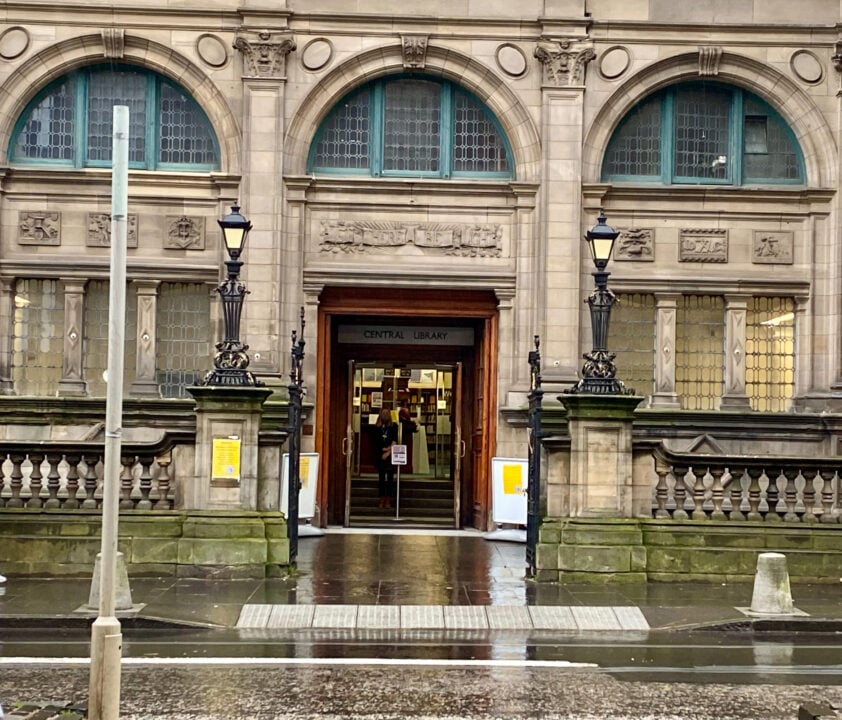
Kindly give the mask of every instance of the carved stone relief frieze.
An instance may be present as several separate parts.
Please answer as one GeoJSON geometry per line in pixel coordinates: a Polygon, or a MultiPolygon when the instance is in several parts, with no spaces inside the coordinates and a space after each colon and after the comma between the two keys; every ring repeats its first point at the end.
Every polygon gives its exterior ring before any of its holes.
{"type": "Polygon", "coordinates": [[[296,49],[296,43],[291,35],[285,35],[273,36],[268,30],[257,34],[257,38],[250,38],[243,36],[237,37],[232,46],[243,55],[243,77],[284,79],[286,74],[286,59],[288,54],[296,49]]]}
{"type": "Polygon", "coordinates": [[[616,242],[614,253],[614,259],[620,261],[644,261],[649,262],[654,261],[654,229],[647,229],[630,228],[621,230],[616,242]]]}
{"type": "Polygon", "coordinates": [[[104,28],[100,31],[103,42],[105,58],[122,59],[124,55],[125,43],[125,31],[121,28],[104,28]]]}
{"type": "Polygon", "coordinates": [[[41,245],[56,246],[60,245],[60,213],[48,211],[21,211],[19,215],[18,228],[18,243],[22,245],[41,245]]]}
{"type": "Polygon", "coordinates": [[[724,263],[728,261],[728,233],[726,229],[681,229],[679,244],[679,262],[709,262],[724,263]]]}
{"type": "Polygon", "coordinates": [[[753,235],[752,262],[756,264],[793,264],[794,233],[790,231],[769,231],[755,230],[753,235]]]}
{"type": "MultiPolygon", "coordinates": [[[[107,213],[89,213],[88,216],[86,245],[90,247],[110,247],[111,235],[111,215],[107,213]]],[[[137,232],[138,222],[138,216],[130,213],[127,217],[127,247],[135,249],[138,245],[138,236],[137,232]]]]}
{"type": "Polygon", "coordinates": [[[546,40],[539,41],[533,55],[542,63],[544,83],[559,87],[580,85],[584,84],[586,67],[596,56],[592,43],[565,39],[556,41],[546,40]]]}
{"type": "Polygon", "coordinates": [[[405,69],[421,69],[425,67],[427,50],[429,35],[401,35],[402,61],[405,69]]]}
{"type": "Polygon", "coordinates": [[[322,220],[319,235],[321,252],[336,253],[366,253],[377,249],[411,245],[441,254],[469,257],[500,257],[502,252],[503,227],[498,224],[464,224],[337,221],[322,220]]]}
{"type": "Polygon", "coordinates": [[[699,76],[716,76],[719,72],[719,68],[723,51],[722,47],[716,46],[699,46],[699,76]]]}
{"type": "Polygon", "coordinates": [[[201,217],[190,217],[183,215],[181,216],[167,216],[167,234],[164,244],[164,249],[193,250],[205,250],[205,219],[201,217]]]}

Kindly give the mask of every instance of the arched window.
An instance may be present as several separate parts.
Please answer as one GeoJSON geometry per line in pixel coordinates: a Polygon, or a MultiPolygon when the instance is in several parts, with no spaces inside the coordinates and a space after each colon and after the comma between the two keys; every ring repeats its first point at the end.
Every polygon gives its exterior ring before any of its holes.
{"type": "Polygon", "coordinates": [[[433,178],[466,177],[512,178],[511,151],[497,120],[487,108],[468,92],[446,81],[408,77],[377,80],[343,98],[320,126],[310,150],[309,172],[433,178]]]}
{"type": "Polygon", "coordinates": [[[128,105],[130,114],[129,167],[140,169],[204,171],[217,169],[219,165],[218,144],[207,117],[184,89],[158,74],[127,66],[89,66],[71,73],[48,86],[33,99],[17,121],[11,140],[9,156],[14,163],[78,167],[106,167],[111,165],[113,105],[128,105]]]}
{"type": "Polygon", "coordinates": [[[728,185],[782,183],[803,184],[805,176],[803,158],[794,135],[782,118],[761,99],[742,89],[715,83],[688,83],[672,86],[645,99],[631,110],[616,129],[609,143],[603,162],[602,180],[692,184],[719,184],[728,185]]]}

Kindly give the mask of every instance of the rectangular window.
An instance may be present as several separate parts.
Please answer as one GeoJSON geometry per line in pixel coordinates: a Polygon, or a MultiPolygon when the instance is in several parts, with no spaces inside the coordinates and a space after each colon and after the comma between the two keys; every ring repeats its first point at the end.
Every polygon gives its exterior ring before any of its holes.
{"type": "Polygon", "coordinates": [[[724,301],[721,297],[688,295],[678,305],[676,319],[676,392],[680,396],[683,410],[710,410],[719,408],[723,388],[724,366],[724,301]]]}
{"type": "Polygon", "coordinates": [[[677,178],[727,181],[729,177],[729,129],[732,92],[724,90],[705,87],[677,89],[675,93],[674,123],[675,127],[675,151],[674,174],[677,178]]]}
{"type": "Polygon", "coordinates": [[[795,340],[794,302],[791,298],[753,297],[748,305],[746,319],[746,391],[753,409],[762,412],[783,412],[790,409],[794,386],[795,340]]]}
{"type": "Polygon", "coordinates": [[[20,395],[39,396],[56,396],[62,372],[64,324],[64,304],[63,287],[59,281],[47,279],[17,279],[15,287],[14,333],[12,357],[12,376],[16,393],[20,395]]]}
{"type": "Polygon", "coordinates": [[[612,316],[609,330],[608,349],[616,354],[617,379],[621,381],[638,395],[647,396],[653,392],[654,384],[655,308],[655,297],[649,294],[634,293],[618,296],[618,301],[612,310],[612,316]]]}
{"type": "Polygon", "coordinates": [[[385,172],[416,173],[439,173],[441,165],[441,87],[437,83],[406,80],[387,83],[384,87],[384,139],[383,168],[385,172]]]}
{"type": "Polygon", "coordinates": [[[113,106],[118,105],[128,106],[130,119],[129,138],[129,162],[143,164],[145,160],[146,122],[146,105],[149,79],[144,75],[134,72],[114,70],[91,73],[88,85],[88,161],[95,163],[106,163],[111,161],[113,128],[113,106]]]}
{"type": "Polygon", "coordinates": [[[164,397],[189,397],[184,388],[199,382],[212,367],[210,312],[210,294],[208,286],[198,283],[162,283],[157,304],[157,357],[156,364],[161,392],[164,397]]]}
{"type": "Polygon", "coordinates": [[[767,119],[765,116],[751,115],[746,115],[745,120],[745,133],[744,137],[745,153],[750,154],[764,154],[768,153],[767,129],[767,119]]]}
{"type": "MultiPolygon", "coordinates": [[[[85,377],[88,388],[88,394],[93,397],[105,397],[107,390],[104,376],[108,363],[108,348],[109,282],[105,280],[91,280],[86,287],[84,310],[85,345],[84,350],[85,377]]],[[[137,311],[135,293],[127,292],[126,299],[126,322],[124,332],[124,395],[128,395],[135,376],[137,342],[136,317],[137,311]]]]}

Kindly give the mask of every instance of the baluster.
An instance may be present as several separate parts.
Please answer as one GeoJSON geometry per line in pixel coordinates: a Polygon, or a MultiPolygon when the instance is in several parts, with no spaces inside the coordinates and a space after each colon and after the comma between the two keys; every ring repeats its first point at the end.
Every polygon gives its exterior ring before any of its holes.
{"type": "Polygon", "coordinates": [[[688,466],[674,466],[673,471],[673,475],[675,480],[674,493],[675,502],[676,506],[673,512],[673,519],[678,520],[687,520],[689,516],[684,506],[686,501],[687,489],[685,478],[686,474],[689,470],[688,466]]]}
{"type": "Polygon", "coordinates": [[[796,482],[799,472],[797,468],[791,467],[785,467],[782,472],[786,478],[786,483],[784,493],[784,499],[786,507],[786,511],[784,518],[784,522],[800,522],[800,518],[796,512],[797,500],[797,487],[796,482]]]}
{"type": "Polygon", "coordinates": [[[705,496],[705,491],[704,478],[707,473],[707,468],[701,469],[693,467],[691,471],[695,478],[693,489],[693,498],[694,508],[691,516],[693,520],[707,520],[708,517],[703,508],[705,496]]]}
{"type": "Polygon", "coordinates": [[[731,472],[730,489],[729,497],[731,504],[731,510],[728,518],[733,521],[745,521],[746,517],[742,509],[743,497],[743,491],[742,480],[745,473],[745,469],[740,469],[736,472],[732,472],[729,467],[729,472],[731,472]]]}
{"type": "Polygon", "coordinates": [[[84,479],[84,488],[86,496],[82,504],[82,508],[87,509],[96,509],[98,505],[96,497],[96,493],[98,482],[96,472],[96,466],[100,456],[89,452],[82,455],[86,468],[84,479]]]}
{"type": "Polygon", "coordinates": [[[20,452],[10,452],[9,457],[12,463],[11,480],[11,496],[7,502],[7,507],[16,508],[20,508],[24,507],[24,502],[21,496],[21,492],[23,484],[23,475],[21,466],[25,458],[25,454],[20,452]]]}
{"type": "Polygon", "coordinates": [[[132,497],[133,483],[133,468],[135,460],[134,456],[121,456],[120,493],[120,500],[119,505],[120,509],[135,509],[134,501],[132,497]]]}
{"type": "Polygon", "coordinates": [[[833,511],[833,481],[836,474],[833,469],[823,469],[821,472],[823,483],[821,494],[822,513],[820,518],[820,522],[825,523],[837,523],[838,519],[833,511]]]}
{"type": "Polygon", "coordinates": [[[150,498],[150,494],[152,483],[152,477],[150,467],[155,458],[149,457],[139,457],[138,460],[141,464],[140,487],[140,491],[141,497],[137,504],[137,509],[146,510],[152,510],[152,505],[150,498]]]}
{"type": "Polygon", "coordinates": [[[710,517],[711,520],[724,521],[728,519],[722,508],[724,501],[724,492],[722,482],[722,478],[725,471],[725,467],[712,467],[710,471],[712,478],[712,485],[711,489],[712,497],[713,510],[710,517]]]}
{"type": "Polygon", "coordinates": [[[44,502],[44,507],[52,509],[61,507],[62,503],[58,496],[60,488],[60,478],[59,467],[62,457],[61,453],[51,451],[47,451],[46,456],[49,466],[47,478],[47,487],[49,498],[44,502]]]}
{"type": "Polygon", "coordinates": [[[805,480],[805,484],[803,493],[803,497],[805,508],[805,512],[802,521],[810,523],[819,521],[815,514],[815,479],[818,475],[818,470],[808,469],[810,470],[802,470],[802,474],[805,480]]]}
{"type": "Polygon", "coordinates": [[[78,465],[80,461],[80,455],[77,453],[68,453],[64,455],[68,466],[66,486],[67,492],[67,498],[64,504],[64,509],[77,509],[81,506],[77,495],[79,487],[78,465]]]}
{"type": "Polygon", "coordinates": [[[169,495],[171,480],[169,473],[169,466],[171,462],[171,457],[167,455],[158,459],[157,487],[159,496],[157,501],[153,507],[157,510],[169,510],[172,506],[169,495]]]}
{"type": "Polygon", "coordinates": [[[781,522],[783,519],[778,511],[778,506],[780,498],[779,488],[777,483],[781,472],[775,473],[774,470],[771,474],[767,472],[768,485],[766,494],[767,498],[768,511],[765,517],[765,521],[772,523],[781,522]]]}
{"type": "Polygon", "coordinates": [[[7,503],[7,499],[5,495],[7,487],[5,473],[3,469],[3,464],[5,461],[5,455],[0,456],[0,508],[5,507],[7,503]]]}
{"type": "Polygon", "coordinates": [[[43,452],[30,452],[29,457],[32,467],[30,475],[30,484],[31,498],[26,502],[26,507],[31,508],[40,508],[44,505],[40,496],[42,488],[42,477],[41,466],[44,456],[43,452]]]}
{"type": "Polygon", "coordinates": [[[747,515],[747,520],[752,521],[762,521],[763,518],[759,511],[759,507],[761,502],[761,495],[760,478],[763,474],[763,469],[759,467],[747,467],[750,480],[748,492],[749,511],[747,515]]]}
{"type": "Polygon", "coordinates": [[[669,468],[656,464],[655,470],[658,476],[658,481],[655,490],[655,497],[656,509],[654,515],[655,519],[668,519],[670,515],[666,508],[669,494],[667,479],[669,472],[669,468]]]}

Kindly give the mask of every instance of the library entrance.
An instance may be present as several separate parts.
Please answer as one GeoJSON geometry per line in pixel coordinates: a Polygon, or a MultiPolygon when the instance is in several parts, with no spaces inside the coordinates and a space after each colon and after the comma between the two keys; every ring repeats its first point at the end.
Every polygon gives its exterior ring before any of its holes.
{"type": "Polygon", "coordinates": [[[497,300],[491,292],[450,292],[445,299],[439,291],[390,289],[326,289],[320,297],[317,405],[316,448],[322,458],[317,496],[320,524],[359,527],[437,527],[486,529],[490,512],[489,470],[495,435],[497,300]],[[384,437],[397,438],[393,483],[381,484],[378,471],[384,437]],[[382,429],[383,424],[394,426],[388,433],[382,429]]]}

